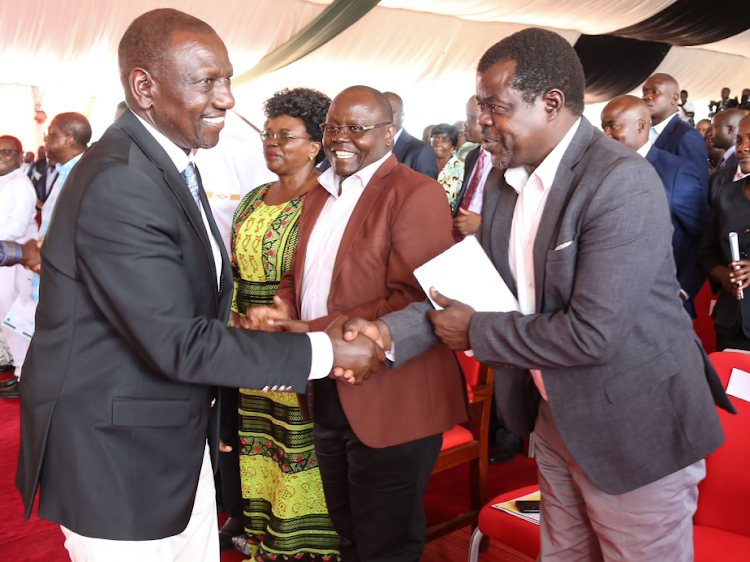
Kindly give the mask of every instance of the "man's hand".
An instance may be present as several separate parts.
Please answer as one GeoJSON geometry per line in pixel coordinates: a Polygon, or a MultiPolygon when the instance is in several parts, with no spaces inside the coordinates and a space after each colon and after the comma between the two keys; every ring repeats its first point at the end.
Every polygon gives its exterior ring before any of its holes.
{"type": "Polygon", "coordinates": [[[459,214],[453,221],[453,230],[456,231],[465,236],[476,234],[479,230],[481,226],[481,215],[461,208],[459,208],[459,214]]]}
{"type": "Polygon", "coordinates": [[[240,320],[243,328],[273,332],[283,330],[282,326],[275,326],[269,323],[270,320],[290,320],[289,307],[281,298],[274,296],[274,307],[255,307],[246,309],[246,316],[240,320]]]}
{"type": "Polygon", "coordinates": [[[729,277],[730,281],[733,286],[733,291],[731,291],[738,300],[741,298],[741,291],[747,288],[750,283],[750,261],[746,260],[739,260],[730,264],[729,269],[729,277]]]}
{"type": "Polygon", "coordinates": [[[26,268],[36,273],[40,273],[41,261],[40,251],[41,241],[37,242],[36,240],[30,240],[22,245],[21,248],[22,255],[20,263],[26,268]]]}
{"type": "Polygon", "coordinates": [[[443,308],[443,310],[430,310],[427,314],[430,321],[433,325],[435,334],[446,346],[455,351],[464,351],[470,349],[469,332],[471,320],[476,310],[461,302],[445,297],[433,287],[430,289],[433,300],[443,308]]]}
{"type": "Polygon", "coordinates": [[[268,325],[272,327],[279,328],[284,331],[299,333],[306,333],[310,331],[310,326],[308,322],[297,320],[278,320],[268,319],[268,325]]]}
{"type": "Polygon", "coordinates": [[[344,341],[344,326],[347,320],[346,316],[340,316],[325,330],[333,343],[334,361],[331,377],[349,384],[360,384],[378,370],[381,363],[385,361],[384,351],[371,339],[360,334],[350,341],[344,341]]]}
{"type": "Polygon", "coordinates": [[[222,453],[228,453],[232,451],[232,447],[228,445],[226,445],[220,438],[219,445],[219,451],[222,453]]]}
{"type": "Polygon", "coordinates": [[[355,318],[346,322],[344,326],[344,340],[349,342],[354,340],[360,334],[361,334],[371,339],[385,351],[391,350],[392,340],[390,331],[388,327],[383,321],[379,320],[372,322],[359,318],[355,318]]]}

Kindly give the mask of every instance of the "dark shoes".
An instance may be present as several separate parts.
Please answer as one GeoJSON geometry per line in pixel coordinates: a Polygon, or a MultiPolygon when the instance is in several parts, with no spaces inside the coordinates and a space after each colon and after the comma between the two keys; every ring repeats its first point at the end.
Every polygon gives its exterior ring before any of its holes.
{"type": "Polygon", "coordinates": [[[222,551],[232,550],[234,546],[232,539],[237,536],[241,535],[245,532],[243,522],[241,519],[229,517],[219,532],[220,549],[222,551]]]}
{"type": "Polygon", "coordinates": [[[14,376],[4,381],[0,382],[0,398],[8,398],[8,399],[20,397],[19,386],[19,379],[14,376]]]}
{"type": "Polygon", "coordinates": [[[496,436],[496,443],[490,445],[489,457],[488,458],[490,464],[500,464],[513,460],[518,453],[522,451],[523,443],[521,438],[511,433],[503,433],[499,432],[496,436]]]}
{"type": "Polygon", "coordinates": [[[5,365],[0,365],[0,374],[10,373],[14,373],[15,367],[12,365],[7,365],[3,364],[5,365]]]}

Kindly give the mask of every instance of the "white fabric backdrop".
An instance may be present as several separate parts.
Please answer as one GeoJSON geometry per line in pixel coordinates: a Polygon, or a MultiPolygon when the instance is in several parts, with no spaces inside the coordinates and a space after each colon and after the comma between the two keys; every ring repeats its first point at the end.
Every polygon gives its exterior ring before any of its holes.
{"type": "MultiPolygon", "coordinates": [[[[426,124],[462,119],[465,101],[474,89],[474,70],[479,57],[493,43],[529,24],[556,28],[573,45],[581,32],[592,33],[606,32],[641,21],[671,4],[672,0],[412,0],[385,0],[360,21],[317,51],[290,66],[235,90],[238,111],[260,126],[263,122],[261,102],[283,87],[314,86],[332,97],[348,85],[362,83],[401,94],[405,101],[406,127],[417,136],[426,124]]],[[[123,31],[134,17],[157,6],[172,6],[196,15],[214,26],[227,45],[237,75],[244,72],[320,13],[331,0],[225,0],[219,3],[196,0],[31,0],[11,3],[4,0],[0,16],[0,83],[0,101],[6,109],[1,134],[16,134],[29,149],[40,145],[42,128],[33,126],[33,105],[20,100],[30,84],[41,87],[44,109],[50,118],[63,111],[78,111],[90,117],[96,139],[111,122],[115,106],[123,97],[117,72],[116,48],[123,31]]],[[[699,107],[716,97],[722,85],[730,86],[735,93],[750,85],[747,58],[713,51],[750,52],[750,31],[700,49],[673,48],[659,69],[674,75],[699,107]]]]}

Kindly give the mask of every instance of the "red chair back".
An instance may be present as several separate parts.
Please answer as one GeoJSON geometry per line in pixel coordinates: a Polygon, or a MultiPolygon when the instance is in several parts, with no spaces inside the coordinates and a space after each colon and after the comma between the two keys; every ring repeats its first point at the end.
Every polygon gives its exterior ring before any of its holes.
{"type": "MultiPolygon", "coordinates": [[[[750,483],[747,478],[750,473],[750,403],[735,397],[729,397],[738,412],[737,416],[718,409],[725,436],[725,443],[706,459],[707,467],[707,476],[699,486],[699,498],[697,511],[694,518],[694,524],[715,528],[750,537],[750,519],[747,515],[747,507],[750,503],[750,483]]],[[[750,354],[730,352],[719,352],[710,354],[710,358],[726,389],[733,367],[750,373],[750,354]]]]}

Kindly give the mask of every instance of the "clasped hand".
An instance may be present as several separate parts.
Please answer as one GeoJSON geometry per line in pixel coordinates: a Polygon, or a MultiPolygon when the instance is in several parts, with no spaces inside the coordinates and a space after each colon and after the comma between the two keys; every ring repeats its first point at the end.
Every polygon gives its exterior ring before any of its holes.
{"type": "Polygon", "coordinates": [[[723,283],[726,290],[734,295],[736,299],[741,299],[741,291],[747,288],[750,283],[750,261],[746,260],[738,260],[740,261],[732,262],[729,266],[728,277],[727,282],[723,283]]]}

